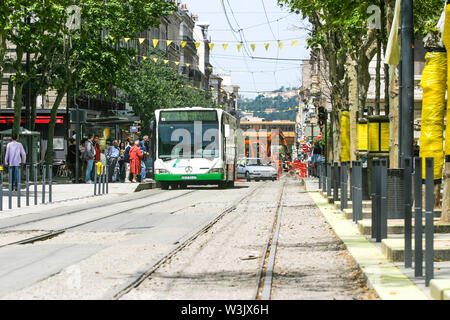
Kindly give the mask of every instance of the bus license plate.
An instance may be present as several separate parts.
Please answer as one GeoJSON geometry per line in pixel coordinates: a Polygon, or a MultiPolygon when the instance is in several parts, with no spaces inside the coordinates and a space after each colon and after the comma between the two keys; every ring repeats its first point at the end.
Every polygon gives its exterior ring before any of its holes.
{"type": "Polygon", "coordinates": [[[195,180],[198,178],[195,176],[182,176],[181,178],[184,180],[195,180]]]}

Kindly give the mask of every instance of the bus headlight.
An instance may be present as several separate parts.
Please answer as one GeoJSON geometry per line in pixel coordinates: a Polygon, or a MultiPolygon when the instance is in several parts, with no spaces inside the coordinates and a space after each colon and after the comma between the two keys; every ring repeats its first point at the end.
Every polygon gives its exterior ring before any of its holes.
{"type": "Polygon", "coordinates": [[[155,169],[155,174],[169,174],[169,171],[164,169],[155,169]]]}
{"type": "Polygon", "coordinates": [[[216,174],[224,173],[224,169],[222,168],[214,168],[210,170],[209,173],[216,174]]]}

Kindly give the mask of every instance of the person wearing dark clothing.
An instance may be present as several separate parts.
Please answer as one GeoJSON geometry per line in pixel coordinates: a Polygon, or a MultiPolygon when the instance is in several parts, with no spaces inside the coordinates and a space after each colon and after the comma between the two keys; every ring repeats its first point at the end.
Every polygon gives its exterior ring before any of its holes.
{"type": "Polygon", "coordinates": [[[67,158],[67,165],[70,171],[71,177],[73,181],[74,182],[75,182],[76,176],[76,143],[74,139],[73,138],[69,138],[69,142],[67,158]]]}
{"type": "Polygon", "coordinates": [[[418,142],[416,139],[414,142],[413,152],[413,156],[415,157],[419,157],[420,155],[420,148],[418,144],[418,142]]]}
{"type": "MultiPolygon", "coordinates": [[[[119,163],[119,181],[122,183],[126,182],[125,181],[126,168],[125,167],[126,163],[125,162],[125,143],[123,142],[121,142],[119,146],[120,151],[120,155],[118,163],[119,163]]],[[[128,153],[128,157],[129,159],[129,155],[128,153]]]]}
{"type": "Polygon", "coordinates": [[[112,146],[109,146],[106,152],[106,157],[108,168],[108,173],[109,181],[114,182],[118,180],[118,176],[116,171],[116,167],[118,163],[121,159],[120,157],[120,153],[119,142],[115,139],[112,146]]]}

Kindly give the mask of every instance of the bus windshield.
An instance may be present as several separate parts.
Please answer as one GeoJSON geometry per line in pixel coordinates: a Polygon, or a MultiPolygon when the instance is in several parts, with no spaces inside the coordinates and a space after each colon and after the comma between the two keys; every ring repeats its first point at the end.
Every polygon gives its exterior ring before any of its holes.
{"type": "Polygon", "coordinates": [[[160,122],[158,126],[158,157],[163,160],[168,160],[182,158],[219,158],[219,126],[217,121],[209,121],[181,122],[175,121],[173,122],[160,122]]]}

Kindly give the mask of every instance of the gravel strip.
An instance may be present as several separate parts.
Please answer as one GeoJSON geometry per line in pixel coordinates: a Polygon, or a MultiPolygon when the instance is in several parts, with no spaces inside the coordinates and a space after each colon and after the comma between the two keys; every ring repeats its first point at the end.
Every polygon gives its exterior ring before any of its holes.
{"type": "Polygon", "coordinates": [[[337,237],[311,198],[297,182],[292,181],[286,188],[280,232],[277,251],[272,292],[272,299],[281,300],[289,299],[296,300],[330,300],[373,299],[377,297],[373,291],[369,290],[361,273],[343,244],[337,237]]]}

